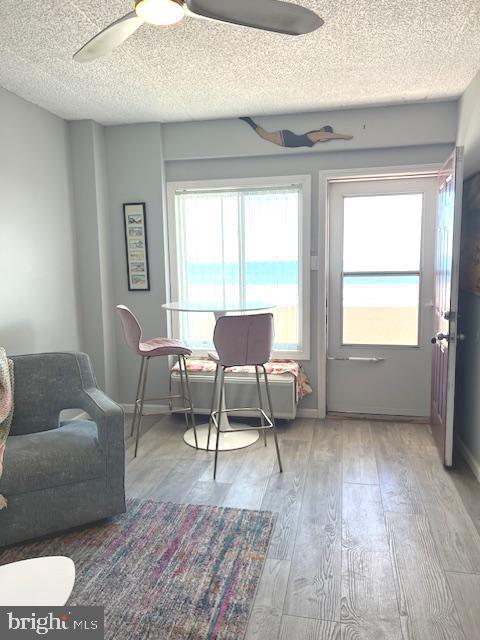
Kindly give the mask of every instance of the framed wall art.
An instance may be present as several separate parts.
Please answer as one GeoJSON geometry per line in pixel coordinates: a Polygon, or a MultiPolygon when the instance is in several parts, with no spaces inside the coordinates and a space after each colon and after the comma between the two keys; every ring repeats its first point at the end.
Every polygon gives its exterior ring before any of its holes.
{"type": "Polygon", "coordinates": [[[126,249],[127,271],[128,287],[129,291],[150,291],[148,255],[147,232],[145,203],[127,203],[123,205],[126,249]]]}

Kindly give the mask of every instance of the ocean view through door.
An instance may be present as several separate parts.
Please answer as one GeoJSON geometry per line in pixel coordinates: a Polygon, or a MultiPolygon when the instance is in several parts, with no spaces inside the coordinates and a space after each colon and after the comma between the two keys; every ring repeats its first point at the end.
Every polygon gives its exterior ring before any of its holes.
{"type": "Polygon", "coordinates": [[[434,237],[432,232],[435,210],[435,176],[333,181],[329,188],[329,245],[327,411],[345,413],[418,416],[427,417],[430,411],[430,380],[434,237]]]}

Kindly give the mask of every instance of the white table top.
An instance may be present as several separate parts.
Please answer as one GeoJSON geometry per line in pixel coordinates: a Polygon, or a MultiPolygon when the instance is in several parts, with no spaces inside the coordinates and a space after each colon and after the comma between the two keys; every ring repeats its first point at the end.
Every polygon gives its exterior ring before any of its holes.
{"type": "Polygon", "coordinates": [[[261,311],[275,308],[276,305],[269,303],[249,302],[234,304],[210,303],[173,301],[162,304],[162,307],[167,310],[181,312],[208,312],[218,314],[222,314],[234,312],[261,311]]]}
{"type": "Polygon", "coordinates": [[[50,556],[19,561],[0,566],[0,606],[4,607],[21,606],[64,606],[67,602],[73,588],[75,580],[75,565],[71,559],[63,556],[50,556]]]}

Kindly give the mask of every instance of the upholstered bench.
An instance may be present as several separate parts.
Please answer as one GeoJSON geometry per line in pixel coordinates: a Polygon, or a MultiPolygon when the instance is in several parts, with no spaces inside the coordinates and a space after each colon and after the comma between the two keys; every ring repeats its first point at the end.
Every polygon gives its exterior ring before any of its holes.
{"type": "MultiPolygon", "coordinates": [[[[270,384],[273,404],[276,418],[293,420],[296,416],[299,399],[312,392],[309,383],[299,363],[289,360],[271,360],[266,366],[270,384]]],[[[207,359],[201,358],[188,358],[187,362],[195,412],[199,414],[208,414],[210,410],[210,404],[215,372],[215,363],[207,359]]],[[[257,391],[254,367],[233,367],[228,369],[225,380],[227,403],[230,408],[245,406],[255,406],[257,402],[257,391]]],[[[180,374],[176,363],[171,369],[171,384],[174,391],[180,386],[180,374]]],[[[248,418],[249,412],[237,414],[248,418]]]]}

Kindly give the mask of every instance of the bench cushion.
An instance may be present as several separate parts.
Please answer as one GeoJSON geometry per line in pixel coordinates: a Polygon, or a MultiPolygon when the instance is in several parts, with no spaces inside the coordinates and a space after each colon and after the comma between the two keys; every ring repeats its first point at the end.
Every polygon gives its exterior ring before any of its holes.
{"type": "MultiPolygon", "coordinates": [[[[298,362],[291,360],[272,360],[264,365],[268,375],[292,375],[296,381],[296,387],[297,401],[312,393],[312,389],[309,381],[304,371],[298,362]]],[[[214,374],[217,365],[215,358],[216,354],[211,353],[208,358],[187,358],[187,369],[190,374],[214,374]]],[[[249,375],[255,375],[255,368],[252,366],[233,366],[225,369],[226,373],[231,373],[249,375]]],[[[179,372],[179,367],[178,362],[171,367],[171,373],[179,372]]]]}
{"type": "Polygon", "coordinates": [[[6,496],[44,489],[66,484],[70,484],[104,476],[106,475],[106,458],[98,440],[97,426],[93,421],[78,421],[65,422],[55,429],[24,435],[12,436],[8,438],[4,461],[5,465],[4,473],[0,481],[0,492],[6,496]]]}

